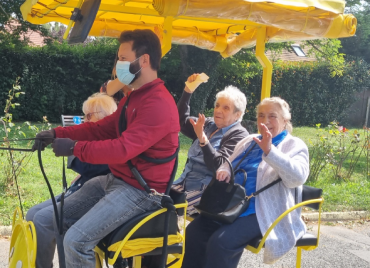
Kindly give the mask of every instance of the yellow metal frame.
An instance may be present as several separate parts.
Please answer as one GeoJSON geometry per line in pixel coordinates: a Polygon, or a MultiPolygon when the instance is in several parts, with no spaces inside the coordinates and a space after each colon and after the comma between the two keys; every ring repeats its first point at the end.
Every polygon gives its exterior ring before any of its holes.
{"type": "Polygon", "coordinates": [[[261,93],[261,100],[270,97],[271,91],[271,87],[272,71],[273,67],[272,64],[265,54],[266,32],[267,29],[265,25],[257,30],[256,51],[255,53],[258,60],[262,66],[263,68],[262,86],[261,93]]]}
{"type": "MultiPolygon", "coordinates": [[[[69,33],[71,29],[74,24],[74,21],[72,20],[70,20],[66,30],[63,36],[64,41],[66,39],[67,39],[69,33]]],[[[81,8],[83,1],[84,0],[79,0],[78,5],[77,3],[77,8],[81,8]]],[[[48,12],[50,12],[49,10],[48,12]]]]}
{"type": "Polygon", "coordinates": [[[270,233],[277,224],[287,215],[294,210],[303,206],[304,206],[315,203],[320,203],[319,208],[318,230],[317,235],[317,244],[313,246],[303,246],[297,247],[296,268],[302,267],[301,266],[301,255],[302,249],[306,250],[306,251],[315,249],[318,247],[320,235],[320,229],[321,217],[322,205],[324,201],[325,200],[321,197],[322,198],[308,200],[300,203],[287,210],[278,217],[270,227],[265,234],[262,239],[258,247],[256,248],[252,246],[248,245],[246,249],[256,254],[261,250],[264,245],[266,240],[270,233]]]}
{"type": "Polygon", "coordinates": [[[165,18],[163,26],[163,31],[164,37],[163,35],[162,52],[162,57],[171,49],[172,45],[172,23],[174,20],[175,19],[171,16],[165,18]]]}
{"type": "MultiPolygon", "coordinates": [[[[166,207],[156,211],[146,217],[137,224],[125,237],[121,242],[113,257],[114,258],[108,258],[108,264],[113,265],[116,261],[122,249],[125,244],[131,237],[141,226],[155,217],[166,212],[167,211],[166,207]]],[[[182,252],[180,260],[170,267],[180,267],[184,256],[185,248],[185,239],[186,219],[185,221],[186,210],[188,203],[175,204],[175,209],[184,209],[184,219],[182,229],[183,227],[183,234],[180,234],[182,238],[182,252]]],[[[141,256],[132,256],[134,261],[133,264],[133,268],[141,268],[141,256]]],[[[105,259],[104,254],[97,246],[94,250],[98,255],[100,260],[100,264],[102,265],[102,261],[105,259]]]]}

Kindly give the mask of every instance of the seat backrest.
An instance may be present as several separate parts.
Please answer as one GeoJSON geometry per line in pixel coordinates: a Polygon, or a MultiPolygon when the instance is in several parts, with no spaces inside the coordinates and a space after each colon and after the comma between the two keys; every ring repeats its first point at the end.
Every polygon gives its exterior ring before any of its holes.
{"type": "MultiPolygon", "coordinates": [[[[313,199],[317,199],[321,197],[322,197],[322,193],[323,191],[322,189],[309,186],[303,185],[302,194],[302,202],[305,201],[313,199]]],[[[320,203],[313,203],[305,206],[318,210],[319,208],[320,203]]]]}
{"type": "MultiPolygon", "coordinates": [[[[73,118],[76,117],[76,115],[61,115],[62,125],[63,127],[67,126],[71,126],[76,125],[74,122],[73,118]]],[[[81,118],[81,123],[85,122],[84,121],[84,117],[82,116],[77,116],[79,117],[81,118]]]]}
{"type": "MultiPolygon", "coordinates": [[[[177,190],[171,189],[169,194],[172,199],[174,202],[174,204],[181,204],[186,202],[186,194],[185,192],[181,192],[177,190]]],[[[178,215],[181,216],[185,215],[184,214],[184,209],[182,208],[176,210],[178,215]]]]}

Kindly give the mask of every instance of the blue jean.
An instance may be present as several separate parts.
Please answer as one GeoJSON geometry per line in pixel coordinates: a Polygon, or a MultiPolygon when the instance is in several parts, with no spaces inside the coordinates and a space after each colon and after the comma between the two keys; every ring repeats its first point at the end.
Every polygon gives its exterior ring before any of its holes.
{"type": "MultiPolygon", "coordinates": [[[[64,232],[64,239],[60,236],[56,235],[59,254],[65,254],[66,267],[95,267],[95,257],[93,249],[98,243],[103,238],[118,227],[130,219],[149,210],[155,210],[161,208],[161,197],[149,195],[144,191],[136,188],[115,177],[111,174],[96,177],[86,182],[78,192],[68,197],[65,201],[63,212],[64,216],[63,228],[64,232]]],[[[54,230],[57,230],[56,226],[54,220],[54,230]]]]}
{"type": "Polygon", "coordinates": [[[182,268],[236,268],[245,247],[249,241],[261,235],[257,219],[255,214],[244,217],[240,217],[231,224],[222,224],[206,218],[201,215],[197,217],[187,226],[186,231],[185,255],[183,261],[182,268]]]}
{"type": "MultiPolygon", "coordinates": [[[[56,245],[56,241],[53,224],[53,219],[54,211],[51,199],[41,203],[34,206],[29,209],[26,215],[26,221],[32,221],[34,224],[37,236],[37,248],[36,267],[41,268],[48,268],[52,267],[52,263],[54,255],[56,245]]],[[[54,198],[58,199],[59,195],[54,198]]]]}

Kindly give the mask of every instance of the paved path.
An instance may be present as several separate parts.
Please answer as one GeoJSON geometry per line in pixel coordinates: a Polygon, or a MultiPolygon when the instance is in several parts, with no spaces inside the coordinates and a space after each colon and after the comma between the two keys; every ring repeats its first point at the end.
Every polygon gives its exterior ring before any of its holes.
{"type": "MultiPolygon", "coordinates": [[[[302,251],[302,268],[314,268],[318,267],[333,268],[343,267],[370,268],[370,221],[355,221],[357,222],[338,223],[334,226],[323,224],[321,226],[320,244],[316,250],[310,251],[302,251]]],[[[263,267],[267,268],[288,267],[295,267],[296,250],[293,250],[273,265],[268,265],[262,264],[262,251],[258,254],[254,254],[248,251],[245,251],[239,264],[238,268],[251,267],[263,267]]],[[[308,226],[311,232],[317,231],[317,226],[310,224],[308,226]]]]}
{"type": "MultiPolygon", "coordinates": [[[[370,221],[369,221],[337,222],[333,227],[333,223],[324,223],[321,227],[321,231],[320,244],[319,248],[313,251],[302,251],[302,268],[315,267],[336,268],[340,267],[347,268],[352,267],[361,268],[370,267],[370,221]]],[[[238,268],[263,267],[270,268],[295,267],[295,259],[296,255],[295,250],[293,250],[276,263],[272,265],[268,265],[262,264],[262,252],[258,254],[253,254],[249,251],[245,251],[239,264],[238,268]]],[[[7,257],[10,243],[8,238],[0,238],[0,268],[7,268],[7,257]]],[[[317,230],[317,225],[313,224],[307,224],[311,233],[317,230]]],[[[58,267],[56,258],[54,267],[58,267]]]]}

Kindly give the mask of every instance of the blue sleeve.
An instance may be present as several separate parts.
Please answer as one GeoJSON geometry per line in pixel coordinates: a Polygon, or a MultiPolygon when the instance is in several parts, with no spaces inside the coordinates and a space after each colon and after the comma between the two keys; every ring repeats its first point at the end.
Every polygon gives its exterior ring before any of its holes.
{"type": "Polygon", "coordinates": [[[91,178],[102,175],[105,175],[111,172],[107,164],[91,164],[83,162],[79,159],[76,157],[72,162],[69,168],[78,173],[82,176],[87,176],[85,177],[91,178]]]}

